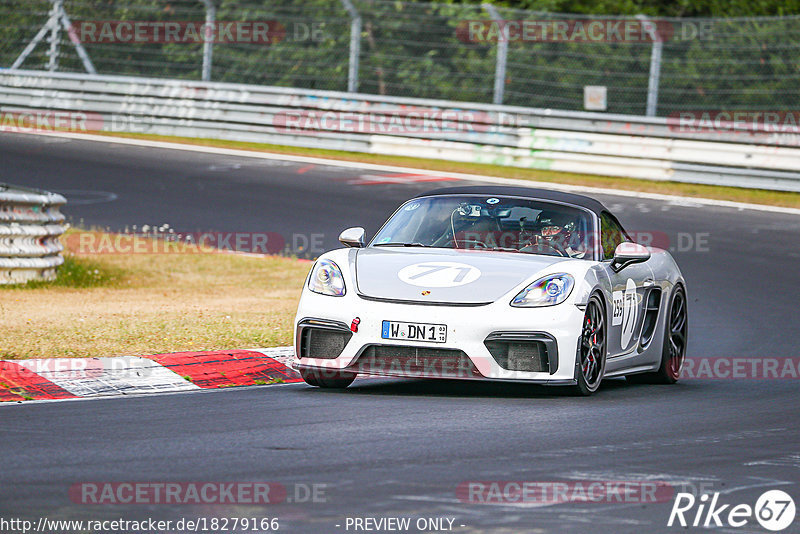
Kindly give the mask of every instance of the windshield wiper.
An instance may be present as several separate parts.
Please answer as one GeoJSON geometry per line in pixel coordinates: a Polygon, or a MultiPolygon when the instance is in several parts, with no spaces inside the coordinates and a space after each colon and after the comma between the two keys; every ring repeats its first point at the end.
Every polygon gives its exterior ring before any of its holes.
{"type": "Polygon", "coordinates": [[[400,247],[398,246],[409,247],[432,247],[431,245],[427,245],[422,243],[415,242],[411,243],[397,242],[391,242],[387,243],[380,243],[373,245],[377,247],[382,246],[393,246],[400,247]]]}

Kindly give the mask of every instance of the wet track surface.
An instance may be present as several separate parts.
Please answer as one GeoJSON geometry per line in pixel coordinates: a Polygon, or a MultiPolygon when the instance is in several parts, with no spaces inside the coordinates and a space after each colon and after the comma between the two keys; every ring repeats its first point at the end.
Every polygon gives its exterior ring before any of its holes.
{"type": "MultiPolygon", "coordinates": [[[[608,380],[598,394],[588,399],[568,397],[556,390],[517,385],[380,379],[359,381],[342,393],[290,385],[147,397],[3,406],[0,410],[0,447],[5,461],[0,476],[0,515],[100,517],[171,517],[251,514],[281,517],[286,532],[344,532],[345,516],[455,517],[456,532],[670,532],[666,525],[673,501],[641,503],[479,504],[460,501],[455,488],[467,481],[530,481],[651,480],[720,492],[725,503],[751,503],[766,489],[782,489],[800,500],[800,380],[687,380],[675,386],[630,386],[623,380],[608,380]],[[175,507],[92,507],[71,503],[67,491],[72,484],[85,481],[262,481],[326,485],[326,503],[282,503],[259,509],[175,507]]],[[[340,229],[359,224],[371,235],[400,202],[422,191],[459,182],[428,182],[429,177],[398,178],[391,173],[30,136],[0,136],[1,181],[62,192],[72,201],[64,211],[76,222],[114,229],[168,223],[178,231],[277,232],[288,244],[322,242],[321,249],[333,248],[340,229]]],[[[599,196],[629,230],[669,243],[688,283],[690,308],[689,358],[797,358],[796,298],[800,284],[800,217],[625,197],[599,196]]],[[[742,529],[719,529],[734,532],[764,532],[756,523],[742,529]]]]}

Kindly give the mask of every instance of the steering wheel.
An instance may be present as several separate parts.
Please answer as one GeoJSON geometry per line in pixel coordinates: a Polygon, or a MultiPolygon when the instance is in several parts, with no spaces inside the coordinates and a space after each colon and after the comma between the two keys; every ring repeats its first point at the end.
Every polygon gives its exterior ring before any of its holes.
{"type": "Polygon", "coordinates": [[[437,247],[445,247],[451,244],[453,245],[453,248],[458,248],[459,243],[473,242],[481,248],[490,248],[484,242],[477,239],[470,238],[456,239],[453,237],[447,238],[452,233],[448,230],[446,233],[432,243],[432,246],[437,247]]]}
{"type": "Polygon", "coordinates": [[[561,255],[565,257],[569,257],[569,254],[564,246],[560,241],[556,240],[549,240],[544,243],[558,252],[561,255]]]}
{"type": "Polygon", "coordinates": [[[557,241],[549,241],[537,235],[534,243],[530,243],[519,250],[523,251],[528,248],[534,249],[546,254],[547,250],[551,251],[562,257],[570,257],[569,254],[561,243],[557,241]]]}
{"type": "Polygon", "coordinates": [[[451,240],[454,242],[455,248],[458,248],[458,242],[461,242],[465,244],[468,242],[470,242],[480,246],[480,248],[489,248],[484,242],[477,239],[471,238],[462,238],[464,239],[460,239],[456,240],[457,239],[451,240]]]}

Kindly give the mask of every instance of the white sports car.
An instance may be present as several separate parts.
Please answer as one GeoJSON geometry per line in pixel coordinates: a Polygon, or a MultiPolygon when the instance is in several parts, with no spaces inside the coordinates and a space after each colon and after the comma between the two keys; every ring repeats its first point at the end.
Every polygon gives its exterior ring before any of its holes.
{"type": "Polygon", "coordinates": [[[324,253],[313,266],[305,283],[295,322],[296,367],[309,385],[323,387],[346,388],[358,374],[412,377],[512,381],[569,386],[585,396],[596,391],[604,377],[627,376],[629,380],[674,383],[679,377],[686,350],[688,321],[686,287],[681,272],[668,252],[635,244],[614,216],[598,201],[581,195],[518,187],[476,186],[441,189],[415,197],[399,207],[367,246],[363,227],[346,229],[338,238],[347,247],[324,253]]]}

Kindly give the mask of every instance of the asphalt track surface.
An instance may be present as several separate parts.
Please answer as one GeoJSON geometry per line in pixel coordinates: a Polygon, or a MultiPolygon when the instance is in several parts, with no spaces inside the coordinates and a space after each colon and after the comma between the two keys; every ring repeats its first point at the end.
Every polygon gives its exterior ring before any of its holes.
{"type": "MultiPolygon", "coordinates": [[[[621,380],[608,380],[593,398],[574,398],[556,390],[526,386],[414,380],[359,380],[345,392],[323,391],[298,384],[86,401],[25,403],[0,407],[0,517],[113,519],[245,516],[280,517],[282,532],[345,532],[345,517],[445,517],[454,519],[455,532],[677,532],[683,529],[665,527],[673,501],[650,503],[477,504],[459,501],[455,488],[466,481],[659,481],[699,492],[721,492],[720,502],[753,504],[765,489],[784,489],[800,504],[800,380],[686,380],[674,386],[632,386],[621,380]],[[264,507],[88,506],[70,502],[68,487],[84,481],[270,481],[285,484],[325,484],[325,503],[289,502],[264,507]]],[[[370,235],[403,199],[449,182],[398,182],[386,173],[4,133],[0,138],[1,181],[62,192],[73,201],[64,211],[76,222],[114,229],[168,223],[179,231],[276,232],[286,237],[322,235],[323,248],[334,247],[339,230],[351,225],[364,225],[370,235]]],[[[687,280],[690,299],[690,357],[797,357],[800,220],[797,216],[612,196],[598,196],[631,231],[663,233],[677,249],[673,252],[687,280]],[[686,245],[699,234],[704,241],[700,249],[686,245]]],[[[764,532],[753,519],[746,528],[721,528],[720,532],[764,532]]],[[[785,532],[800,532],[799,520],[785,532]]]]}

